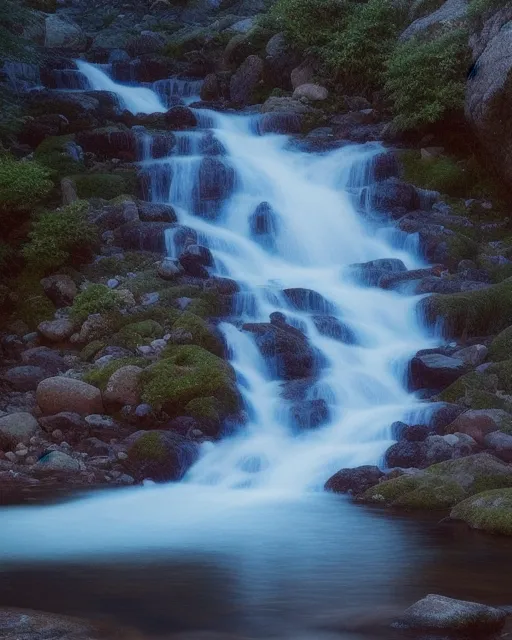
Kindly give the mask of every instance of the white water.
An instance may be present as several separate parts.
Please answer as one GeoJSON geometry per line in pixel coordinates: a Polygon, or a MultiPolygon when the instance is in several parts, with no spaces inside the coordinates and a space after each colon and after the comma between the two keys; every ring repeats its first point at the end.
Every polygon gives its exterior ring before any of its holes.
{"type": "MultiPolygon", "coordinates": [[[[392,441],[390,426],[394,420],[419,421],[426,410],[405,388],[407,361],[417,350],[430,345],[415,316],[416,299],[393,292],[356,285],[343,267],[379,258],[399,258],[411,269],[422,265],[411,243],[382,224],[365,222],[353,205],[369,179],[372,158],[380,149],[379,145],[349,146],[324,154],[308,154],[291,150],[287,136],[257,134],[257,116],[229,115],[197,110],[199,129],[179,133],[175,154],[165,159],[151,160],[149,143],[143,145],[147,155],[141,163],[151,176],[154,199],[169,202],[177,209],[180,223],[194,228],[215,256],[215,273],[236,279],[242,288],[239,319],[268,323],[269,314],[280,309],[291,323],[303,329],[325,362],[307,397],[326,399],[331,415],[326,425],[299,433],[290,426],[289,405],[280,396],[281,384],[272,375],[249,334],[226,322],[222,326],[250,419],[234,436],[203,445],[202,455],[180,486],[127,490],[123,496],[113,493],[61,506],[11,514],[7,535],[1,535],[3,556],[40,557],[118,551],[126,547],[149,548],[197,539],[192,532],[206,529],[216,541],[224,540],[226,520],[243,522],[249,508],[282,501],[284,508],[290,499],[302,501],[310,490],[318,490],[333,472],[343,467],[378,463],[392,441]],[[234,192],[206,219],[197,215],[195,193],[201,161],[199,141],[209,128],[227,152],[218,159],[235,170],[234,192]],[[354,332],[357,344],[346,344],[319,334],[308,312],[292,310],[281,291],[294,286],[318,291],[335,309],[335,314],[354,332]],[[272,248],[266,248],[252,238],[248,220],[260,202],[268,202],[275,213],[276,231],[272,248]],[[132,516],[147,523],[133,528],[132,516]],[[42,532],[43,541],[34,538],[42,532]]],[[[163,111],[162,102],[148,89],[119,86],[93,65],[77,63],[94,89],[114,91],[132,112],[163,111]]],[[[169,252],[175,251],[170,233],[169,252]]]]}

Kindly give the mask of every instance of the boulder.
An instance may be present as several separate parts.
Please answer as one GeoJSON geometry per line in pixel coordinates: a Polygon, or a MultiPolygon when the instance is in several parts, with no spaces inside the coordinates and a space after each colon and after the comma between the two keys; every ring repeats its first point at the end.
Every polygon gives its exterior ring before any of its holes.
{"type": "Polygon", "coordinates": [[[400,259],[378,259],[369,262],[352,264],[342,271],[342,276],[346,273],[350,274],[351,278],[360,284],[368,286],[381,287],[384,280],[391,274],[399,274],[406,273],[406,266],[400,259]]]}
{"type": "Polygon", "coordinates": [[[280,97],[272,96],[266,100],[261,109],[261,113],[265,114],[277,112],[291,114],[305,114],[314,112],[314,110],[309,106],[291,97],[280,97]]]}
{"type": "Polygon", "coordinates": [[[188,246],[179,258],[179,262],[186,274],[194,277],[205,278],[209,278],[209,273],[207,267],[213,266],[213,258],[209,249],[200,245],[193,244],[188,246]]]}
{"type": "Polygon", "coordinates": [[[114,241],[116,245],[128,250],[137,250],[148,251],[161,254],[165,253],[165,231],[175,228],[172,223],[160,222],[150,222],[134,221],[123,224],[114,231],[114,241]]]}
{"type": "Polygon", "coordinates": [[[85,51],[88,43],[86,35],[78,25],[58,15],[53,14],[47,16],[45,20],[45,47],[48,49],[69,49],[75,52],[85,51]]]}
{"type": "Polygon", "coordinates": [[[512,462],[512,436],[495,430],[484,437],[484,446],[487,448],[499,458],[507,462],[512,462]]]}
{"type": "Polygon", "coordinates": [[[392,624],[396,628],[413,630],[417,632],[425,632],[438,635],[447,633],[475,637],[484,637],[499,632],[504,626],[507,613],[503,610],[472,602],[458,600],[435,594],[430,594],[414,604],[405,611],[400,618],[392,624]]]}
{"type": "Polygon", "coordinates": [[[279,88],[287,90],[291,90],[291,74],[296,67],[300,60],[296,50],[287,42],[283,33],[278,33],[271,37],[267,44],[265,49],[264,74],[264,83],[266,86],[279,88]]]}
{"type": "Polygon", "coordinates": [[[0,447],[14,447],[19,443],[28,444],[33,436],[38,435],[41,431],[37,420],[29,413],[21,412],[17,412],[0,417],[0,447]]]}
{"type": "Polygon", "coordinates": [[[459,520],[464,522],[474,529],[481,530],[489,533],[512,536],[512,489],[499,489],[482,492],[465,500],[454,507],[449,516],[454,520],[459,520]]]}
{"type": "Polygon", "coordinates": [[[209,73],[204,79],[201,89],[200,94],[201,100],[208,101],[213,101],[219,98],[220,90],[219,82],[216,73],[209,73]]]}
{"type": "Polygon", "coordinates": [[[467,79],[465,113],[486,153],[496,170],[508,184],[512,187],[512,132],[509,126],[509,115],[512,105],[512,32],[508,26],[512,17],[512,7],[507,5],[499,11],[492,13],[479,33],[474,34],[470,41],[473,51],[474,66],[467,79]]]}
{"type": "Polygon", "coordinates": [[[389,178],[373,185],[370,189],[369,195],[371,203],[375,210],[388,214],[395,218],[400,216],[410,211],[414,211],[420,207],[420,198],[416,188],[412,185],[401,181],[395,178],[389,178]]]}
{"type": "Polygon", "coordinates": [[[177,105],[170,108],[165,115],[165,121],[167,126],[172,130],[181,130],[197,126],[197,119],[193,112],[190,108],[181,105],[177,105]]]}
{"type": "Polygon", "coordinates": [[[380,480],[384,475],[378,467],[369,465],[365,465],[356,468],[342,469],[332,476],[326,483],[324,488],[335,493],[350,493],[356,495],[364,493],[365,491],[378,484],[380,480]]]}
{"type": "Polygon", "coordinates": [[[82,147],[85,152],[93,153],[99,158],[103,160],[114,158],[120,159],[126,162],[133,162],[138,159],[139,145],[136,135],[134,131],[120,125],[116,125],[78,132],[76,140],[78,144],[82,147]]]}
{"type": "Polygon", "coordinates": [[[68,367],[63,357],[59,355],[59,353],[52,349],[43,346],[41,347],[35,347],[25,351],[21,354],[22,362],[26,365],[35,366],[39,367],[53,375],[66,371],[68,367]]]}
{"type": "Polygon", "coordinates": [[[13,390],[23,392],[35,390],[40,381],[47,377],[48,377],[48,372],[40,366],[23,365],[8,369],[1,374],[0,379],[13,389],[13,390]]]}
{"type": "Polygon", "coordinates": [[[318,398],[310,400],[302,400],[292,405],[290,409],[290,419],[292,424],[295,429],[302,430],[313,429],[323,425],[329,420],[330,414],[329,408],[327,403],[324,399],[318,398]]]}
{"type": "Polygon", "coordinates": [[[108,382],[103,397],[106,404],[115,406],[136,405],[140,404],[140,387],[139,382],[142,370],[139,366],[128,365],[121,367],[113,373],[108,382]]]}
{"type": "Polygon", "coordinates": [[[232,166],[221,158],[208,156],[203,158],[201,161],[197,183],[194,187],[192,195],[194,203],[195,212],[199,215],[208,219],[215,219],[219,215],[222,204],[233,192],[235,184],[235,172],[232,166]]]}
{"type": "Polygon", "coordinates": [[[126,50],[131,57],[135,57],[146,54],[160,53],[164,47],[165,41],[162,35],[158,33],[150,31],[143,31],[138,35],[129,40],[126,46],[126,50]]]}
{"type": "Polygon", "coordinates": [[[303,85],[307,84],[311,82],[313,78],[315,73],[314,69],[312,65],[309,61],[303,61],[300,65],[296,67],[292,70],[290,75],[292,87],[294,90],[303,85]]]}
{"type": "Polygon", "coordinates": [[[324,87],[320,85],[312,83],[307,83],[299,86],[294,90],[292,98],[296,99],[300,99],[304,98],[310,101],[322,101],[327,99],[329,94],[328,90],[324,87]]]}
{"type": "Polygon", "coordinates": [[[42,456],[36,464],[34,470],[37,472],[77,472],[81,470],[81,466],[80,462],[69,455],[60,451],[50,451],[50,452],[42,456]]]}
{"type": "Polygon", "coordinates": [[[167,258],[160,262],[157,268],[157,272],[160,277],[165,280],[175,280],[177,276],[182,274],[184,269],[180,263],[173,259],[167,258]]]}
{"type": "Polygon", "coordinates": [[[446,433],[463,433],[469,435],[479,444],[483,444],[486,436],[503,428],[512,426],[512,415],[501,409],[485,409],[481,410],[473,410],[465,411],[458,416],[453,422],[446,426],[446,433]]]}
{"type": "Polygon", "coordinates": [[[136,204],[127,197],[125,201],[111,205],[107,205],[98,210],[91,213],[91,219],[94,224],[97,225],[102,232],[114,230],[125,224],[140,222],[136,204]]]}
{"type": "Polygon", "coordinates": [[[456,358],[437,353],[427,353],[415,356],[412,360],[410,366],[411,384],[413,389],[431,388],[440,389],[447,387],[468,371],[468,367],[463,361],[456,358]]]}
{"type": "Polygon", "coordinates": [[[177,216],[174,208],[170,205],[158,203],[152,203],[141,201],[137,202],[138,213],[140,220],[144,222],[161,222],[172,223],[177,222],[177,216]]]}
{"type": "Polygon", "coordinates": [[[35,114],[58,114],[63,116],[70,121],[83,120],[89,121],[99,112],[100,106],[100,102],[97,97],[93,97],[85,93],[78,92],[48,91],[44,91],[35,92],[29,96],[28,103],[29,110],[35,114]]]}
{"type": "Polygon", "coordinates": [[[466,365],[475,367],[483,363],[487,356],[488,352],[488,348],[484,345],[478,344],[473,345],[457,351],[454,353],[454,357],[458,359],[463,361],[466,365]]]}
{"type": "Polygon", "coordinates": [[[78,293],[77,288],[73,280],[68,275],[62,274],[57,274],[41,279],[41,285],[46,295],[54,304],[58,308],[60,308],[72,305],[74,299],[78,293]]]}
{"type": "Polygon", "coordinates": [[[69,339],[75,330],[73,322],[66,318],[57,319],[43,322],[38,325],[38,331],[43,337],[52,342],[63,342],[69,339]]]}
{"type": "Polygon", "coordinates": [[[328,315],[314,315],[312,318],[315,326],[319,334],[323,335],[347,344],[356,344],[357,340],[355,335],[351,328],[346,325],[335,317],[328,315]]]}
{"type": "Polygon", "coordinates": [[[253,93],[260,82],[262,78],[264,64],[262,59],[255,55],[249,55],[239,68],[233,75],[230,82],[230,98],[233,103],[237,105],[242,105],[251,104],[253,93]]]}
{"type": "Polygon", "coordinates": [[[315,291],[303,288],[290,288],[283,290],[283,293],[293,309],[319,313],[333,313],[336,309],[334,304],[326,300],[322,295],[315,291]]]}
{"type": "Polygon", "coordinates": [[[66,411],[53,415],[43,417],[39,420],[42,427],[46,432],[51,433],[56,430],[61,431],[65,433],[71,431],[86,432],[87,424],[80,414],[66,411]]]}
{"type": "Polygon", "coordinates": [[[103,404],[100,390],[93,386],[77,379],[56,376],[46,379],[39,383],[36,393],[37,402],[43,414],[49,415],[53,415],[61,412],[70,411],[85,415],[99,413],[103,413],[103,404]]]}

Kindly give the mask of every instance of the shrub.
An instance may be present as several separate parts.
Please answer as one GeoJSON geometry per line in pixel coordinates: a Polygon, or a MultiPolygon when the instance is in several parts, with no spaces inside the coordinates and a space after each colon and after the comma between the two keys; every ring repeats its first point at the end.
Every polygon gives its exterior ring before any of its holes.
{"type": "Polygon", "coordinates": [[[75,297],[70,312],[71,317],[78,322],[84,322],[90,314],[103,313],[118,310],[123,306],[123,300],[116,292],[101,284],[93,284],[75,297]]]}
{"type": "Polygon", "coordinates": [[[97,240],[97,228],[87,220],[87,203],[78,201],[55,211],[42,213],[36,220],[29,235],[30,241],[23,249],[23,254],[29,265],[44,271],[53,270],[72,260],[73,263],[84,262],[89,258],[93,246],[97,240]]]}
{"type": "Polygon", "coordinates": [[[49,169],[59,178],[74,174],[84,169],[83,162],[73,158],[69,151],[68,147],[74,140],[74,136],[69,135],[67,136],[51,136],[45,139],[36,149],[34,153],[35,159],[42,165],[49,169]]]}
{"type": "Polygon", "coordinates": [[[35,205],[43,200],[50,192],[53,187],[47,170],[35,162],[23,161],[17,161],[8,155],[0,156],[0,217],[5,218],[6,214],[29,210],[35,205]]]}
{"type": "Polygon", "coordinates": [[[414,38],[404,43],[399,43],[393,51],[387,63],[385,74],[385,90],[393,105],[394,120],[393,125],[397,130],[404,131],[435,123],[451,112],[456,112],[462,109],[464,101],[465,79],[469,61],[466,32],[461,29],[444,34],[433,40],[423,41],[414,38]]]}
{"type": "Polygon", "coordinates": [[[80,174],[71,176],[76,188],[78,197],[82,199],[99,198],[110,200],[124,194],[133,194],[136,189],[136,178],[134,173],[128,172],[114,174],[80,174]]]}

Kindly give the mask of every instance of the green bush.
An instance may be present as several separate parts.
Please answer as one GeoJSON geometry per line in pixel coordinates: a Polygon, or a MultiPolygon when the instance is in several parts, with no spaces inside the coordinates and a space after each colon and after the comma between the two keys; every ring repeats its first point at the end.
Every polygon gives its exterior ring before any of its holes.
{"type": "Polygon", "coordinates": [[[71,317],[78,322],[84,322],[90,314],[103,313],[118,310],[124,306],[122,298],[113,290],[104,285],[98,284],[93,284],[75,297],[70,312],[71,317]]]}
{"type": "Polygon", "coordinates": [[[418,151],[406,151],[399,156],[403,167],[403,176],[406,181],[422,188],[434,190],[452,196],[468,196],[474,184],[475,177],[464,161],[458,161],[454,158],[445,156],[428,159],[422,159],[418,151]]]}
{"type": "Polygon", "coordinates": [[[53,270],[69,262],[77,263],[86,261],[90,256],[92,248],[97,240],[97,228],[87,220],[87,214],[88,205],[84,202],[78,201],[55,211],[42,213],[35,221],[29,234],[30,241],[23,249],[23,254],[29,265],[42,271],[53,270]]]}
{"type": "Polygon", "coordinates": [[[42,165],[49,169],[58,178],[66,177],[84,169],[83,163],[73,158],[68,151],[67,146],[74,141],[74,136],[69,135],[67,136],[51,136],[45,139],[36,149],[34,153],[34,158],[42,165]]]}
{"type": "Polygon", "coordinates": [[[414,38],[396,46],[390,56],[385,73],[385,90],[392,103],[394,116],[393,125],[397,130],[404,131],[422,127],[437,122],[450,113],[459,111],[463,108],[466,73],[470,63],[466,31],[460,29],[442,35],[433,40],[424,41],[414,38]]]}
{"type": "Polygon", "coordinates": [[[7,155],[0,155],[0,219],[5,218],[7,214],[12,214],[18,211],[28,211],[35,205],[45,199],[53,187],[48,171],[37,163],[28,161],[18,161],[7,155]]]}
{"type": "Polygon", "coordinates": [[[99,198],[110,200],[125,194],[133,194],[136,189],[136,177],[134,173],[128,172],[113,174],[80,174],[71,176],[76,188],[78,197],[82,199],[99,198]]]}

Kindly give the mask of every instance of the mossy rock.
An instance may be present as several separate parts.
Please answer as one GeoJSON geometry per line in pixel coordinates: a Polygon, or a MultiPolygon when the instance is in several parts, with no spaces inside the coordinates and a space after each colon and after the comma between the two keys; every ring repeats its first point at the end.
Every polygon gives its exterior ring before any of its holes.
{"type": "Polygon", "coordinates": [[[444,390],[439,395],[440,399],[445,402],[457,404],[464,401],[466,397],[476,392],[482,392],[492,394],[496,393],[498,382],[498,377],[489,375],[488,370],[482,373],[476,372],[471,372],[462,376],[444,390]]]}
{"type": "Polygon", "coordinates": [[[172,330],[182,330],[188,332],[192,335],[192,342],[197,345],[206,349],[216,355],[221,356],[223,352],[223,346],[220,340],[212,331],[204,320],[198,316],[192,313],[185,311],[174,324],[172,330]]]}
{"type": "Polygon", "coordinates": [[[472,495],[488,490],[507,487],[512,487],[512,468],[488,453],[480,453],[462,458],[445,461],[410,475],[406,474],[383,482],[369,489],[362,495],[362,500],[366,502],[382,504],[400,508],[434,510],[450,508],[472,495]]]}
{"type": "Polygon", "coordinates": [[[213,397],[207,397],[205,398],[196,398],[188,403],[185,407],[185,415],[189,416],[198,421],[200,430],[210,436],[218,436],[221,426],[221,413],[219,409],[219,401],[213,397]]]}
{"type": "Polygon", "coordinates": [[[480,493],[465,500],[454,507],[451,512],[450,517],[455,520],[461,520],[465,522],[472,528],[485,531],[489,533],[505,535],[512,535],[512,488],[492,490],[480,493]]]}
{"type": "Polygon", "coordinates": [[[87,383],[97,387],[102,391],[105,391],[109,380],[116,371],[122,367],[130,365],[145,368],[149,362],[143,358],[133,357],[131,358],[122,358],[112,361],[101,367],[92,369],[84,374],[83,379],[87,383]]]}
{"type": "Polygon", "coordinates": [[[70,316],[77,322],[84,322],[90,314],[101,314],[121,309],[125,306],[122,297],[115,291],[102,284],[92,284],[75,297],[70,312],[70,316]]]}
{"type": "Polygon", "coordinates": [[[119,172],[121,173],[103,174],[80,174],[70,176],[74,183],[78,197],[82,199],[101,198],[101,199],[110,200],[123,194],[135,195],[137,184],[135,172],[119,172]]]}
{"type": "Polygon", "coordinates": [[[120,330],[116,337],[117,343],[130,349],[147,344],[155,339],[163,337],[164,329],[157,321],[150,319],[141,321],[128,324],[120,330]]]}
{"type": "Polygon", "coordinates": [[[503,360],[503,361],[491,364],[486,371],[489,375],[495,375],[498,379],[498,391],[503,391],[508,394],[512,393],[512,359],[503,360]]]}
{"type": "Polygon", "coordinates": [[[34,153],[34,158],[43,166],[51,170],[52,175],[55,179],[59,179],[85,171],[85,166],[83,161],[73,158],[70,147],[74,144],[75,135],[66,135],[64,136],[51,136],[45,139],[36,149],[34,153]]]}
{"type": "Polygon", "coordinates": [[[88,361],[92,360],[97,353],[106,346],[105,342],[98,340],[94,340],[88,344],[81,350],[80,355],[84,361],[88,361]]]}
{"type": "Polygon", "coordinates": [[[464,335],[479,336],[497,333],[512,324],[512,277],[498,284],[483,289],[446,295],[438,294],[423,299],[420,303],[420,310],[425,316],[429,323],[434,324],[441,321],[446,335],[455,337],[464,335]]]}
{"type": "Polygon", "coordinates": [[[509,326],[496,336],[491,343],[489,348],[488,359],[493,362],[497,362],[511,358],[512,358],[512,326],[509,326]]]}
{"type": "MultiPolygon", "coordinates": [[[[164,286],[160,292],[160,302],[163,304],[174,304],[177,299],[185,297],[193,299],[192,305],[195,301],[195,298],[202,294],[202,289],[198,286],[193,285],[171,286],[164,286]]],[[[161,278],[159,282],[162,282],[161,278]]]]}
{"type": "Polygon", "coordinates": [[[122,254],[102,257],[98,260],[82,269],[82,271],[88,279],[93,280],[107,279],[116,276],[125,276],[129,273],[136,273],[142,271],[149,271],[154,265],[160,256],[154,253],[139,251],[129,251],[122,254]]]}
{"type": "Polygon", "coordinates": [[[164,358],[145,370],[141,379],[143,400],[156,408],[163,408],[170,416],[182,415],[188,403],[197,398],[212,397],[219,402],[219,411],[223,417],[236,412],[240,406],[240,398],[236,388],[234,372],[228,363],[205,349],[195,345],[167,347],[164,358]]]}
{"type": "Polygon", "coordinates": [[[26,323],[31,330],[36,330],[39,324],[44,321],[53,319],[56,309],[54,305],[45,294],[40,282],[42,276],[41,272],[25,270],[13,281],[11,288],[17,297],[12,319],[19,319],[26,323]]]}
{"type": "Polygon", "coordinates": [[[133,434],[137,437],[128,450],[128,458],[125,463],[127,470],[138,482],[148,478],[158,482],[179,481],[196,459],[198,454],[197,445],[176,433],[161,431],[149,431],[145,433],[133,434]]]}
{"type": "MultiPolygon", "coordinates": [[[[159,277],[155,269],[149,269],[136,273],[135,277],[127,279],[123,286],[126,288],[138,299],[144,294],[156,292],[160,293],[162,291],[166,289],[166,282],[159,277]]],[[[163,299],[161,295],[159,299],[163,299]]]]}

